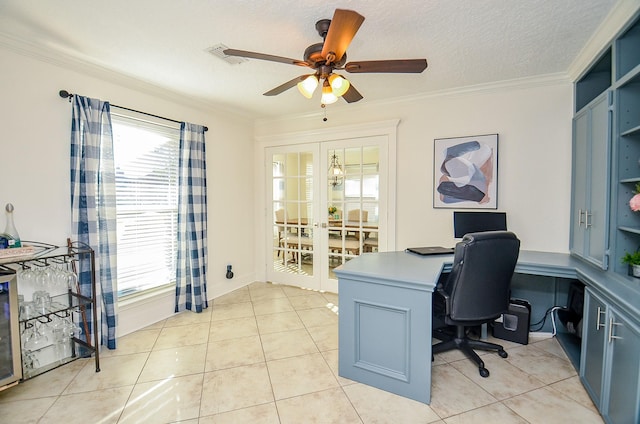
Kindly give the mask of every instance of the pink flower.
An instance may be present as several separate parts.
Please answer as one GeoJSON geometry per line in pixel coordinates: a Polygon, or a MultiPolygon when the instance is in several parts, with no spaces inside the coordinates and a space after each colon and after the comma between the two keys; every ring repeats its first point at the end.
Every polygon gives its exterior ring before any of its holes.
{"type": "Polygon", "coordinates": [[[640,211],[640,194],[636,194],[630,199],[629,204],[631,210],[635,212],[640,211]]]}

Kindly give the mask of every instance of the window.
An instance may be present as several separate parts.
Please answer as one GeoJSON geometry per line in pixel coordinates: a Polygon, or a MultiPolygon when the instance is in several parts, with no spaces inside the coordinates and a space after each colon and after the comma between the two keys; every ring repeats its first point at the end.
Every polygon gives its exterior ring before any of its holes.
{"type": "Polygon", "coordinates": [[[179,127],[151,121],[147,116],[143,119],[127,112],[127,116],[112,111],[112,118],[116,183],[117,245],[117,292],[119,298],[175,283],[177,234],[179,127]]]}

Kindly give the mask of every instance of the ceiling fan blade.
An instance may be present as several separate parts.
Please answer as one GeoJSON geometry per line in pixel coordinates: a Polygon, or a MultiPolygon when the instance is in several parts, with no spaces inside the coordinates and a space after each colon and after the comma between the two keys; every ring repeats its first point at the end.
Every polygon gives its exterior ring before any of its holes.
{"type": "Polygon", "coordinates": [[[278,56],[254,52],[240,50],[234,49],[226,49],[222,52],[228,56],[236,56],[248,58],[257,59],[295,65],[309,67],[310,65],[304,61],[278,56]]]}
{"type": "Polygon", "coordinates": [[[347,72],[354,73],[422,73],[427,67],[427,59],[407,59],[405,60],[391,60],[369,61],[350,62],[345,65],[344,68],[347,72]]]}
{"type": "Polygon", "coordinates": [[[350,84],[349,88],[342,97],[345,101],[349,103],[353,103],[363,99],[363,96],[357,91],[353,85],[354,84],[350,84]]]}
{"type": "Polygon", "coordinates": [[[274,96],[280,94],[285,91],[295,86],[300,82],[310,75],[314,75],[312,74],[305,75],[299,76],[267,92],[262,95],[267,96],[274,96]]]}
{"type": "Polygon", "coordinates": [[[330,63],[338,62],[342,58],[353,38],[363,22],[365,18],[361,15],[354,11],[341,9],[336,9],[323,45],[322,56],[330,63]]]}

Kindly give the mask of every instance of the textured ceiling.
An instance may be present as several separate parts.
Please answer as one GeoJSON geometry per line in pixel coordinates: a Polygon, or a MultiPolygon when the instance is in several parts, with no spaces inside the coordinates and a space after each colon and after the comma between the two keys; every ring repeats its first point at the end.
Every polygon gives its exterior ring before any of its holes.
{"type": "MultiPolygon", "coordinates": [[[[347,51],[349,61],[390,59],[427,58],[429,66],[423,74],[345,74],[364,97],[363,103],[475,85],[548,74],[564,73],[617,0],[399,0],[383,2],[360,0],[183,0],[106,0],[0,0],[0,44],[63,63],[78,63],[97,72],[109,71],[168,90],[172,96],[180,95],[257,118],[315,112],[319,110],[319,95],[308,101],[293,88],[276,97],[264,97],[263,93],[307,71],[295,66],[257,60],[232,65],[207,53],[207,48],[222,43],[233,48],[301,59],[306,46],[322,41],[314,27],[317,20],[332,17],[335,8],[356,10],[366,18],[347,51]]],[[[73,91],[74,87],[60,87],[73,91]]]]}

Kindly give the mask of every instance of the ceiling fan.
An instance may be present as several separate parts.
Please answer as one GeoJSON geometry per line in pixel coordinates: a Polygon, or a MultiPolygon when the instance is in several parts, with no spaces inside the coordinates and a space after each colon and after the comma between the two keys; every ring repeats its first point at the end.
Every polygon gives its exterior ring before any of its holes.
{"type": "Polygon", "coordinates": [[[364,98],[347,79],[333,71],[338,70],[343,70],[350,73],[422,73],[427,67],[427,59],[384,60],[372,61],[347,62],[346,50],[365,18],[355,11],[340,9],[336,9],[332,20],[324,19],[317,22],[315,27],[324,42],[311,45],[304,51],[303,60],[294,59],[266,54],[234,49],[224,49],[224,55],[264,60],[306,67],[312,69],[313,73],[299,76],[265,93],[264,96],[275,96],[295,86],[306,98],[311,98],[318,85],[322,82],[322,95],[321,102],[322,106],[336,102],[340,96],[348,103],[356,102],[364,98]]]}

